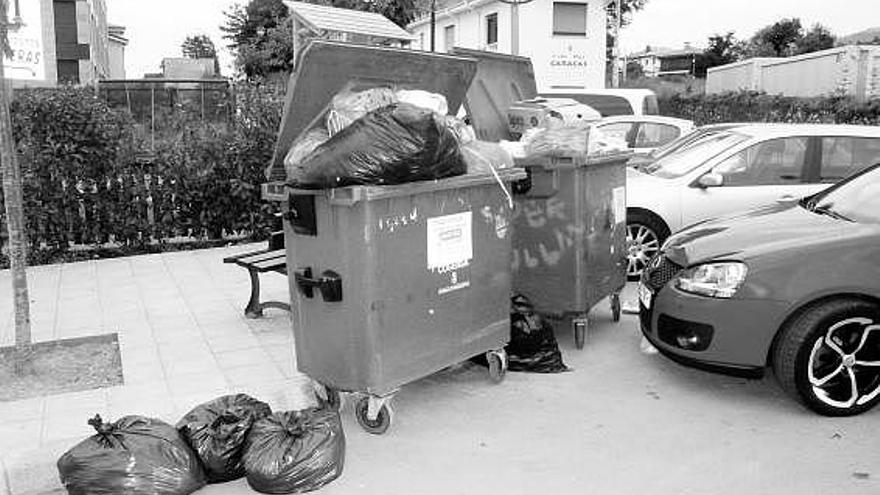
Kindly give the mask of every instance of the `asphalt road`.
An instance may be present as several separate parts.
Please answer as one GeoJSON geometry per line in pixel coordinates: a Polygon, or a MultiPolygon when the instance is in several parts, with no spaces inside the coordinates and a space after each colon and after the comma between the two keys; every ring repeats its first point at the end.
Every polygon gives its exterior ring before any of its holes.
{"type": "MultiPolygon", "coordinates": [[[[659,356],[640,353],[637,316],[625,316],[619,324],[612,323],[607,303],[603,303],[592,313],[587,348],[578,352],[568,331],[559,332],[560,345],[572,372],[554,375],[510,373],[500,385],[490,384],[484,369],[470,364],[449,369],[404,387],[395,399],[395,422],[385,436],[368,435],[355,423],[350,400],[342,410],[347,443],[344,475],[319,492],[323,494],[533,494],[880,494],[880,408],[855,418],[824,418],[811,413],[784,395],[771,376],[755,381],[710,374],[682,367],[659,356]]],[[[209,495],[253,493],[243,480],[205,488],[197,493],[209,495]]],[[[625,296],[634,297],[634,287],[628,287],[625,296]]]]}

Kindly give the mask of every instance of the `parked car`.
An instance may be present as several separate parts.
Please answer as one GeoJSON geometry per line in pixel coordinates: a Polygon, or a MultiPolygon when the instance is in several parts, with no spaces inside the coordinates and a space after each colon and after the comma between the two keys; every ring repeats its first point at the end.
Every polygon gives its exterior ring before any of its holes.
{"type": "Polygon", "coordinates": [[[774,202],[789,202],[817,192],[842,179],[880,161],[880,128],[869,126],[802,124],[756,124],[733,128],[706,136],[689,147],[663,157],[641,171],[627,167],[628,276],[635,281],[646,264],[657,252],[665,239],[685,226],[702,220],[774,202]]]}
{"type": "Polygon", "coordinates": [[[576,89],[550,89],[541,92],[539,96],[558,98],[570,98],[587,105],[599,111],[602,116],[629,115],[659,115],[659,107],[657,98],[655,93],[649,89],[611,88],[574,90],[576,89]]]}
{"type": "Polygon", "coordinates": [[[636,155],[631,158],[627,165],[640,169],[647,167],[659,159],[663,157],[681,150],[690,146],[707,136],[719,132],[748,124],[740,123],[720,123],[718,124],[710,124],[694,128],[688,132],[681,135],[677,138],[656,148],[649,153],[644,155],[636,155]]]}
{"type": "Polygon", "coordinates": [[[855,415],[870,409],[880,402],[880,164],[825,190],[794,203],[767,206],[749,212],[698,223],[669,238],[642,276],[639,288],[641,330],[647,339],[667,357],[683,364],[715,371],[755,376],[772,367],[783,389],[815,412],[832,416],[855,415]]]}
{"type": "Polygon", "coordinates": [[[688,133],[694,129],[693,121],[679,118],[650,115],[634,115],[607,117],[602,119],[593,126],[608,136],[623,140],[627,143],[629,149],[638,155],[647,155],[659,147],[676,139],[680,136],[688,133]]]}

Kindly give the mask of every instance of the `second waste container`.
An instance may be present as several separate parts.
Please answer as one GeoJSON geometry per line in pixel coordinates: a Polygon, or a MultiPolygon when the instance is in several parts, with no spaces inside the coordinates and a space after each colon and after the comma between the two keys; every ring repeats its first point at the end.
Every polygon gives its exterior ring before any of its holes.
{"type": "MultiPolygon", "coordinates": [[[[367,432],[383,433],[392,422],[388,401],[400,386],[477,355],[487,353],[492,379],[501,380],[507,367],[503,348],[509,339],[509,311],[511,243],[510,219],[512,214],[506,189],[526,175],[521,169],[507,169],[495,175],[464,175],[445,179],[390,186],[354,186],[323,190],[286,189],[283,195],[286,210],[285,239],[298,370],[327,387],[331,399],[340,391],[362,393],[355,405],[356,419],[367,432]]],[[[470,58],[315,40],[303,51],[289,85],[282,125],[269,178],[283,178],[283,157],[296,137],[318,120],[334,94],[344,88],[390,87],[425,90],[445,95],[451,110],[459,107],[477,64],[470,58]]]]}
{"type": "MultiPolygon", "coordinates": [[[[577,348],[583,348],[587,332],[587,313],[601,300],[609,296],[615,321],[619,320],[620,310],[619,292],[625,286],[626,254],[625,201],[626,163],[631,156],[628,151],[597,156],[552,157],[516,160],[517,166],[526,169],[530,178],[517,184],[514,190],[516,206],[513,221],[513,291],[529,298],[539,312],[558,320],[571,322],[577,348]]],[[[533,68],[528,58],[455,48],[454,53],[478,59],[477,73],[466,96],[466,107],[478,137],[491,140],[513,140],[517,137],[510,132],[507,111],[514,102],[536,97],[533,68]]]]}

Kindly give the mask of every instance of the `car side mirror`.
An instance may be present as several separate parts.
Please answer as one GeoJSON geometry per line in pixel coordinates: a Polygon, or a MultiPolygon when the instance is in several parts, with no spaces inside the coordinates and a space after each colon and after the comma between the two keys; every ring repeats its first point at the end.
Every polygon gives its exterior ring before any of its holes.
{"type": "Polygon", "coordinates": [[[699,186],[704,188],[721,186],[723,183],[723,175],[713,172],[709,172],[698,179],[699,186]]]}

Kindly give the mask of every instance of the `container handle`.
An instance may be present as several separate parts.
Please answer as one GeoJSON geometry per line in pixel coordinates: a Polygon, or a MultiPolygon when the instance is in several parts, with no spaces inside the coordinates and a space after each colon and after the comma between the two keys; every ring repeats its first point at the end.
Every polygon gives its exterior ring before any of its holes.
{"type": "Polygon", "coordinates": [[[312,277],[313,272],[311,266],[306,268],[293,272],[297,286],[306,298],[314,298],[314,289],[316,288],[320,291],[325,302],[338,302],[342,301],[342,284],[341,277],[336,273],[330,270],[326,270],[322,272],[321,277],[316,279],[312,277]]]}

